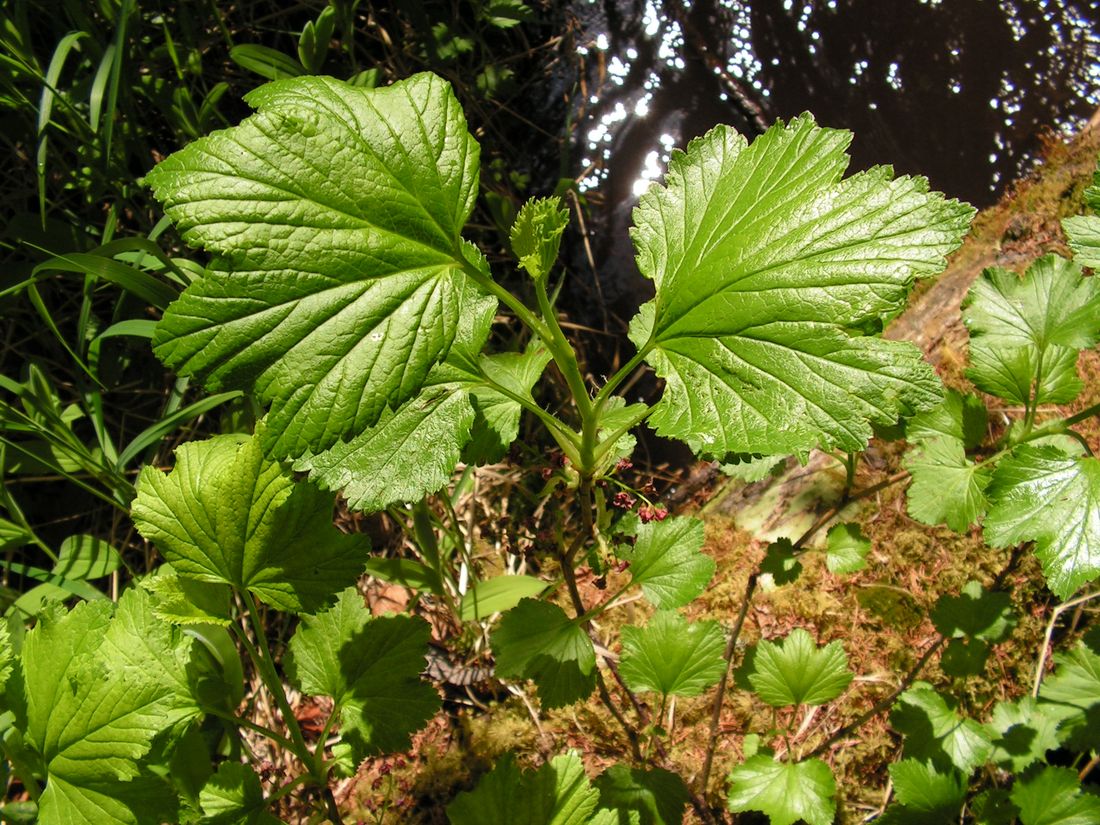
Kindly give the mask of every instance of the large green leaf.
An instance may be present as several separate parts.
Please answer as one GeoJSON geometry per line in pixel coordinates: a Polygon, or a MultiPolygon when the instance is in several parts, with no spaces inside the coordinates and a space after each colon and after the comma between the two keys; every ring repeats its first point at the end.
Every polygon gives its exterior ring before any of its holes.
{"type": "Polygon", "coordinates": [[[41,825],[102,825],[108,823],[155,825],[174,816],[175,797],[164,781],[140,764],[156,737],[175,738],[201,713],[191,689],[191,639],[152,615],[149,595],[138,588],[125,592],[117,607],[106,600],[82,603],[67,613],[57,604],[44,611],[37,626],[27,634],[22,652],[27,718],[25,739],[41,756],[47,772],[46,788],[39,801],[41,825]]]}
{"type": "MultiPolygon", "coordinates": [[[[589,782],[580,758],[573,754],[557,756],[533,773],[523,773],[515,763],[512,753],[508,753],[501,758],[490,773],[483,777],[475,790],[459,794],[446,810],[451,825],[593,825],[591,817],[599,800],[599,793],[589,782]]],[[[618,822],[617,818],[610,818],[610,823],[618,822]]]]}
{"type": "Polygon", "coordinates": [[[1057,256],[1047,255],[1033,262],[1023,279],[1007,269],[987,269],[971,288],[964,303],[964,320],[970,331],[971,367],[967,374],[979,388],[1016,403],[1039,404],[1068,402],[1075,398],[1083,385],[1076,372],[1076,350],[1094,345],[1100,332],[1100,289],[1092,279],[1083,279],[1080,266],[1057,256]]]}
{"type": "Polygon", "coordinates": [[[430,626],[419,617],[397,616],[372,619],[359,593],[353,588],[347,588],[331,608],[305,618],[290,642],[289,676],[306,694],[331,697],[340,715],[340,737],[351,746],[356,763],[369,755],[408,749],[411,736],[439,709],[440,701],[435,689],[418,678],[425,665],[430,626]]]}
{"type": "Polygon", "coordinates": [[[797,628],[777,644],[764,640],[757,646],[747,678],[762,700],[776,707],[801,704],[821,705],[839,696],[847,687],[854,676],[847,666],[847,658],[840,641],[834,641],[819,649],[805,629],[797,628]]]}
{"type": "Polygon", "coordinates": [[[757,754],[734,768],[729,775],[730,791],[728,802],[730,810],[737,812],[750,810],[761,811],[768,816],[772,825],[789,825],[801,821],[814,825],[832,825],[836,809],[834,798],[836,790],[835,781],[829,766],[817,758],[795,763],[780,762],[767,755],[757,754]]]}
{"type": "Polygon", "coordinates": [[[448,482],[461,454],[462,447],[469,438],[474,412],[469,393],[452,385],[428,388],[393,412],[386,410],[378,422],[347,442],[341,442],[318,454],[307,454],[294,462],[294,470],[309,472],[312,480],[325,489],[342,490],[351,508],[367,512],[379,511],[394,503],[419,500],[427,494],[436,492],[448,482]]]}
{"type": "Polygon", "coordinates": [[[1060,746],[1056,731],[1058,722],[1056,716],[1046,713],[1046,705],[1038,703],[1033,697],[1025,696],[1017,702],[998,702],[994,709],[989,728],[997,735],[992,742],[994,749],[989,759],[1005,768],[1019,773],[1035,762],[1046,762],[1046,752],[1060,746]]]}
{"type": "Polygon", "coordinates": [[[595,687],[596,667],[595,649],[588,635],[575,620],[571,620],[559,606],[526,597],[504,615],[499,626],[492,636],[492,647],[496,660],[496,674],[505,678],[534,680],[543,705],[548,708],[560,707],[587,698],[595,687]]]}
{"type": "Polygon", "coordinates": [[[633,515],[626,520],[625,529],[636,533],[634,547],[622,546],[616,551],[619,557],[628,562],[632,583],[640,585],[645,596],[651,603],[660,608],[672,608],[684,605],[700,595],[713,576],[716,565],[713,559],[701,552],[705,539],[704,522],[690,517],[675,517],[643,524],[633,515]]]}
{"type": "Polygon", "coordinates": [[[243,442],[236,436],[223,436],[182,445],[177,451],[177,465],[168,475],[153,467],[143,468],[133,509],[134,522],[143,536],[156,544],[181,578],[223,583],[252,592],[276,608],[298,612],[316,610],[359,576],[365,564],[368,541],[365,536],[341,534],[332,524],[333,497],[304,482],[296,482],[276,463],[264,458],[258,434],[243,442]]]}
{"type": "Polygon", "coordinates": [[[258,112],[237,126],[197,140],[158,165],[146,178],[187,241],[215,253],[209,269],[169,307],[154,336],[155,351],[170,367],[202,377],[207,387],[247,388],[272,405],[266,447],[283,457],[324,449],[378,421],[387,406],[396,407],[419,391],[433,364],[446,355],[462,322],[467,265],[479,265],[480,256],[459,238],[477,195],[479,151],[449,85],[437,76],[423,73],[383,89],[356,88],[327,77],[282,79],[251,92],[246,99],[258,112]]]}
{"type": "Polygon", "coordinates": [[[632,690],[639,692],[657,692],[663,695],[696,696],[718,682],[725,670],[726,663],[723,657],[724,639],[721,628],[716,621],[688,622],[675,611],[660,611],[653,616],[644,628],[626,626],[622,628],[622,656],[619,667],[623,679],[632,690]]]}
{"type": "Polygon", "coordinates": [[[966,778],[957,770],[952,768],[944,772],[938,771],[930,764],[911,759],[906,759],[888,766],[898,804],[889,807],[879,822],[885,825],[926,825],[933,822],[947,822],[956,821],[966,796],[966,778]]]}
{"type": "Polygon", "coordinates": [[[995,547],[1005,547],[1032,540],[1051,590],[1063,599],[1069,598],[1078,588],[1100,575],[1100,460],[1090,457],[1072,458],[1054,447],[1024,445],[1017,447],[1013,454],[998,464],[987,492],[992,504],[984,524],[985,540],[995,547]]]}
{"type": "Polygon", "coordinates": [[[720,125],[671,159],[665,185],[650,188],[636,209],[633,234],[640,270],[655,281],[656,296],[631,323],[631,337],[667,385],[650,421],[661,434],[686,441],[696,452],[721,457],[730,453],[794,453],[832,444],[848,450],[862,450],[872,433],[871,423],[892,424],[902,414],[933,406],[940,398],[939,382],[914,346],[868,336],[901,310],[916,277],[937,274],[966,231],[973,209],[929,192],[924,178],[893,178],[890,168],[878,167],[843,179],[849,133],[819,128],[808,114],[770,129],[750,145],[731,129],[720,125]]]}

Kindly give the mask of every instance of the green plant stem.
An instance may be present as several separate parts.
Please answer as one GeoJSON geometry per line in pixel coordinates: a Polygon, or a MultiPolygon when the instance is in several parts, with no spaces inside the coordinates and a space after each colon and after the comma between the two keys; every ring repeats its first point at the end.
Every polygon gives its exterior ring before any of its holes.
{"type": "Polygon", "coordinates": [[[283,748],[294,752],[294,743],[277,732],[243,717],[214,708],[203,706],[203,712],[241,727],[246,728],[271,740],[283,748]]]}
{"type": "Polygon", "coordinates": [[[1087,408],[1063,420],[1062,422],[1064,426],[1069,427],[1081,422],[1089,418],[1100,414],[1100,402],[1087,408]]]}
{"type": "MultiPolygon", "coordinates": [[[[313,755],[303,735],[298,722],[289,704],[282,682],[275,669],[271,651],[256,604],[250,592],[243,590],[239,591],[259,646],[259,651],[249,640],[241,627],[236,629],[266,687],[273,696],[283,716],[290,735],[290,742],[293,746],[292,750],[305,766],[311,766],[313,755]]],[[[314,775],[311,769],[310,774],[313,781],[319,785],[324,785],[324,777],[314,775]]]]}
{"type": "Polygon", "coordinates": [[[268,806],[291,793],[297,788],[310,780],[309,774],[303,774],[294,778],[279,788],[264,799],[264,803],[268,806]]]}
{"type": "Polygon", "coordinates": [[[566,338],[557,318],[557,313],[551,303],[544,284],[541,280],[536,282],[535,289],[540,314],[552,340],[546,342],[552,353],[556,350],[563,355],[560,359],[555,355],[555,360],[572,393],[582,420],[587,423],[593,416],[592,400],[581,373],[574,349],[566,338]]]}
{"type": "MultiPolygon", "coordinates": [[[[583,421],[591,416],[591,399],[585,387],[574,352],[562,332],[543,285],[538,284],[536,289],[541,313],[545,317],[540,318],[515,296],[471,263],[462,258],[465,273],[480,286],[510,308],[519,320],[543,341],[566,381],[577,405],[583,421]]],[[[456,253],[461,256],[461,249],[456,253]]]]}
{"type": "Polygon", "coordinates": [[[636,368],[640,366],[653,346],[652,338],[628,361],[615,373],[607,381],[594,398],[594,403],[597,414],[601,413],[612,396],[614,391],[636,368]]]}
{"type": "Polygon", "coordinates": [[[530,400],[516,393],[482,373],[481,377],[486,385],[513,401],[536,416],[547,428],[551,435],[563,450],[567,449],[563,441],[567,442],[575,450],[579,448],[580,442],[577,433],[553,415],[547,412],[530,400]]]}
{"type": "Polygon", "coordinates": [[[1035,372],[1034,391],[1029,390],[1028,402],[1025,406],[1024,433],[1024,438],[1031,433],[1037,411],[1039,398],[1042,387],[1042,378],[1044,349],[1040,348],[1038,353],[1035,372]]]}
{"type": "MultiPolygon", "coordinates": [[[[560,555],[562,574],[579,624],[586,632],[591,633],[591,625],[578,587],[573,563],[577,552],[584,543],[593,533],[591,490],[591,481],[582,477],[578,494],[582,516],[582,532],[560,555]]],[[[596,684],[602,703],[625,731],[634,759],[641,761],[642,757],[637,733],[615,704],[597,666],[596,671],[596,684]]],[[[627,691],[633,700],[633,694],[627,691]]]]}

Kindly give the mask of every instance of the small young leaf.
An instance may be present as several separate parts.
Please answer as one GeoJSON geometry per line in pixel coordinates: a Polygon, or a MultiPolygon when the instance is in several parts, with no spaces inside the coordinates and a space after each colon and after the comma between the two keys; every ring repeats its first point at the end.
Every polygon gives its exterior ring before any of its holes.
{"type": "Polygon", "coordinates": [[[1068,599],[1075,590],[1100,575],[1100,469],[1100,460],[1090,457],[1072,458],[1053,447],[1035,447],[1025,444],[1016,448],[1011,456],[999,462],[987,493],[992,504],[984,524],[985,540],[995,547],[1008,547],[1024,541],[1033,541],[1050,589],[1062,599],[1068,599]]]}
{"type": "Polygon", "coordinates": [[[640,585],[646,598],[657,607],[664,609],[682,606],[698,597],[710,581],[715,571],[715,561],[701,552],[705,539],[704,522],[690,517],[672,517],[665,520],[639,524],[632,517],[624,528],[636,531],[636,542],[632,548],[624,545],[617,548],[617,556],[631,564],[629,569],[633,584],[640,585]]]}
{"type": "Polygon", "coordinates": [[[209,779],[200,792],[200,803],[204,816],[201,821],[202,825],[281,825],[281,820],[267,812],[259,777],[247,766],[237,762],[226,762],[219,766],[217,773],[209,779]]]}
{"type": "Polygon", "coordinates": [[[496,674],[505,678],[534,680],[543,706],[549,708],[561,707],[588,698],[595,686],[595,649],[587,634],[557,606],[528,598],[506,613],[492,636],[492,647],[496,660],[496,674]]]}
{"type": "Polygon", "coordinates": [[[407,616],[372,618],[356,588],[344,589],[333,607],[305,618],[289,644],[290,656],[286,669],[292,681],[310,696],[331,696],[340,715],[340,731],[343,741],[351,745],[356,764],[369,755],[405,750],[409,745],[411,734],[422,727],[441,706],[435,690],[418,677],[424,667],[430,628],[423,619],[407,616]]]}
{"type": "Polygon", "coordinates": [[[547,583],[533,577],[521,575],[501,575],[477,583],[463,596],[460,607],[460,617],[462,621],[474,621],[486,618],[495,613],[509,610],[517,605],[523,598],[534,597],[547,588],[547,583]]]}
{"type": "Polygon", "coordinates": [[[986,591],[978,581],[969,581],[958,596],[946,595],[941,596],[932,611],[931,618],[937,630],[947,637],[973,637],[996,643],[1005,641],[1017,623],[1009,593],[986,591]]]}
{"type": "Polygon", "coordinates": [[[664,186],[652,186],[636,208],[633,236],[640,270],[655,281],[656,295],[631,323],[630,336],[667,384],[650,422],[661,435],[686,441],[695,452],[720,458],[731,453],[791,454],[834,445],[846,450],[862,450],[872,433],[871,423],[891,424],[901,415],[933,406],[941,397],[939,383],[914,346],[868,336],[901,310],[915,278],[941,271],[945,255],[957,246],[974,212],[971,207],[929,192],[924,178],[893,178],[890,168],[877,167],[842,180],[850,134],[817,126],[808,114],[771,128],[750,145],[731,128],[720,125],[671,158],[664,186]]]}
{"type": "Polygon", "coordinates": [[[987,506],[985,491],[992,479],[986,467],[976,465],[966,457],[961,440],[939,437],[922,442],[905,456],[903,463],[913,478],[907,493],[909,515],[922,523],[932,525],[943,523],[957,532],[963,532],[982,515],[987,506]]]}
{"type": "Polygon", "coordinates": [[[781,538],[768,545],[765,557],[760,566],[760,572],[769,577],[774,586],[781,586],[796,581],[802,570],[802,566],[794,552],[792,541],[788,538],[781,538]]]}
{"type": "Polygon", "coordinates": [[[209,268],[167,310],[154,336],[155,352],[174,370],[201,377],[207,386],[247,389],[271,405],[265,447],[281,458],[323,450],[377,422],[386,408],[396,408],[419,392],[432,366],[446,355],[462,323],[470,267],[485,269],[482,257],[459,237],[477,195],[479,151],[448,83],[426,72],[378,90],[355,88],[328,77],[307,77],[276,81],[251,92],[246,99],[258,111],[240,125],[196,140],[158,165],[146,178],[186,241],[214,253],[209,268]]]}
{"type": "Polygon", "coordinates": [[[900,696],[891,713],[890,719],[892,726],[905,735],[904,754],[923,762],[931,762],[944,771],[951,765],[968,774],[974,767],[986,761],[992,751],[989,734],[982,726],[970,719],[961,718],[942,696],[924,682],[919,682],[900,696]]]}
{"type": "Polygon", "coordinates": [[[315,610],[356,579],[363,568],[368,541],[365,536],[343,535],[332,524],[333,497],[304,482],[296,482],[278,464],[263,458],[259,434],[241,443],[237,436],[221,436],[180,446],[176,466],[168,475],[149,465],[143,469],[133,507],[133,520],[143,536],[156,544],[180,577],[222,583],[248,590],[276,608],[297,612],[315,610]]]}
{"type": "Polygon", "coordinates": [[[678,775],[662,768],[642,769],[619,764],[610,767],[593,782],[600,792],[599,807],[613,810],[637,812],[641,825],[681,825],[685,808],[690,796],[682,778],[678,775]]]}
{"type": "Polygon", "coordinates": [[[1100,821],[1100,796],[1083,792],[1080,781],[1075,771],[1069,768],[1045,766],[1018,779],[1011,790],[1011,800],[1020,808],[1020,820],[1023,825],[1094,825],[1100,821]]]}
{"type": "Polygon", "coordinates": [[[658,611],[644,628],[625,626],[621,630],[623,651],[620,663],[620,673],[629,687],[636,692],[657,692],[663,695],[696,696],[719,681],[725,669],[723,632],[716,621],[688,622],[675,611],[658,611]]]}
{"type": "Polygon", "coordinates": [[[961,441],[966,449],[973,449],[980,445],[987,432],[988,413],[984,404],[978,396],[971,394],[964,394],[949,388],[941,405],[913,416],[906,424],[906,437],[911,443],[943,437],[961,441]]]}
{"type": "MultiPolygon", "coordinates": [[[[474,790],[459,794],[446,810],[451,825],[515,825],[520,822],[535,825],[593,825],[595,819],[590,819],[599,801],[599,793],[589,782],[580,758],[573,754],[557,756],[533,773],[521,772],[510,752],[499,759],[491,772],[484,776],[474,790]]],[[[617,818],[610,818],[611,825],[618,822],[617,818]]]]}
{"type": "Polygon", "coordinates": [[[511,229],[510,242],[521,267],[536,281],[544,281],[556,261],[562,234],[568,223],[569,211],[563,207],[558,197],[529,199],[521,208],[511,229]]]}
{"type": "Polygon", "coordinates": [[[796,763],[783,763],[763,754],[752,757],[732,770],[729,776],[730,790],[728,805],[731,811],[738,812],[750,810],[761,811],[769,817],[772,825],[792,825],[801,820],[812,825],[831,825],[836,814],[835,797],[836,788],[834,777],[828,765],[819,759],[811,759],[796,763]]]}
{"type": "Polygon", "coordinates": [[[829,529],[827,536],[826,565],[829,571],[835,574],[853,573],[866,568],[866,558],[871,548],[871,542],[863,534],[858,523],[839,523],[829,529]]]}
{"type": "Polygon", "coordinates": [[[751,671],[747,676],[748,680],[763,701],[775,707],[803,704],[820,705],[837,698],[847,687],[854,676],[847,666],[847,658],[840,641],[834,641],[822,648],[817,648],[812,637],[805,629],[797,628],[778,644],[763,640],[756,648],[751,671]]]}

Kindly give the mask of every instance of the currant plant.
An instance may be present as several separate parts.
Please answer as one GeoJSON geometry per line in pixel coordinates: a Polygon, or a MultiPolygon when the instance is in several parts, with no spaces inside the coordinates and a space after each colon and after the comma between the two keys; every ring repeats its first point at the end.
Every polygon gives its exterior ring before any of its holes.
{"type": "MultiPolygon", "coordinates": [[[[510,243],[526,279],[522,296],[500,285],[481,251],[461,235],[478,195],[479,148],[446,81],[424,73],[385,88],[365,89],[317,76],[278,80],[247,96],[256,113],[237,126],[199,139],[161,163],[146,179],[186,242],[209,253],[209,262],[158,322],[152,346],[166,365],[217,390],[249,392],[268,412],[252,436],[224,436],[182,446],[173,470],[144,469],[132,513],[166,563],[118,603],[53,611],[21,643],[4,642],[8,753],[46,822],[158,822],[168,815],[141,803],[151,793],[182,822],[267,822],[277,801],[292,793],[315,802],[319,816],[341,821],[329,781],[370,755],[401,749],[439,706],[435,690],[420,679],[430,629],[414,617],[372,618],[351,586],[365,569],[382,572],[363,539],[332,528],[333,491],[363,513],[410,503],[422,585],[469,622],[503,614],[490,637],[498,677],[533,681],[543,707],[562,707],[597,694],[623,729],[633,759],[589,782],[577,757],[567,754],[526,775],[508,758],[448,809],[452,822],[679,822],[688,801],[709,821],[708,783],[717,716],[701,781],[692,789],[672,770],[662,729],[637,696],[696,696],[717,683],[719,709],[755,576],[731,630],[679,614],[715,574],[696,518],[613,520],[603,485],[633,448],[632,430],[644,423],[707,458],[734,461],[836,448],[849,455],[863,449],[877,427],[913,416],[932,428],[944,397],[939,381],[914,346],[877,336],[902,309],[916,279],[937,274],[968,228],[973,210],[883,166],[846,177],[848,133],[818,127],[808,114],[776,125],[750,144],[730,128],[718,126],[672,158],[665,182],[641,197],[632,234],[639,266],[656,290],[629,326],[636,354],[601,385],[588,381],[553,307],[551,277],[568,214],[556,200],[532,200],[519,211],[510,243]],[[420,501],[448,485],[457,465],[498,458],[517,436],[525,412],[541,422],[568,462],[547,492],[558,498],[564,527],[558,545],[559,585],[508,575],[463,588],[420,501]],[[593,644],[593,623],[634,587],[657,611],[644,626],[623,628],[619,659],[593,644]],[[218,654],[230,633],[279,711],[286,729],[267,729],[238,711],[240,661],[218,654]],[[278,787],[264,788],[243,750],[242,729],[292,756],[298,771],[278,787]],[[597,603],[586,602],[576,582],[578,564],[626,563],[626,584],[597,603]],[[303,732],[292,711],[287,684],[304,694],[332,699],[320,735],[303,732]],[[500,305],[531,337],[521,352],[485,351],[500,305]],[[533,391],[551,362],[569,390],[569,404],[555,415],[536,402],[533,391]],[[630,403],[619,391],[647,363],[665,383],[656,404],[630,403]],[[215,768],[193,733],[216,723],[237,750],[215,768]],[[284,653],[268,638],[263,616],[272,609],[300,617],[284,653]],[[62,674],[40,652],[54,636],[76,652],[62,674]],[[46,684],[70,686],[62,704],[43,693],[46,684]]],[[[774,823],[824,825],[835,815],[835,781],[825,761],[760,747],[729,775],[729,808],[764,811],[774,823]]],[[[755,649],[746,683],[767,703],[778,708],[820,705],[838,698],[852,678],[842,646],[799,631],[755,649]]],[[[1062,575],[1051,582],[1061,593],[1093,575],[1075,539],[1022,520],[1005,491],[986,522],[995,544],[1037,539],[1062,575]]],[[[1065,394],[1067,349],[1093,340],[1083,319],[1071,333],[1045,332],[1001,367],[1039,372],[1028,402],[1033,407],[1065,394]]],[[[1071,489],[1091,489],[1085,460],[1036,441],[1033,415],[988,488],[1017,490],[1010,477],[1024,464],[1078,476],[1071,489]]],[[[972,304],[973,329],[990,343],[1017,339],[992,305],[1005,283],[972,304]]],[[[859,533],[836,527],[829,535],[829,566],[855,570],[867,551],[859,533]]],[[[1091,300],[1091,287],[1073,283],[1071,317],[1091,300]]],[[[789,542],[777,570],[790,572],[804,541],[789,542]]]]}
{"type": "MultiPolygon", "coordinates": [[[[1051,407],[1075,401],[1084,386],[1077,369],[1078,353],[1100,340],[1100,292],[1081,266],[1096,266],[1100,219],[1083,215],[1063,222],[1075,260],[1047,254],[1030,265],[1022,276],[1003,269],[986,269],[964,300],[963,319],[970,333],[970,379],[978,389],[1009,405],[1005,411],[1020,410],[996,440],[989,441],[989,411],[980,396],[949,391],[942,404],[907,421],[906,437],[914,447],[904,461],[909,472],[908,509],[913,519],[963,532],[980,522],[985,541],[993,547],[1031,547],[1041,563],[1049,588],[1070,607],[1089,601],[1095,593],[1071,599],[1081,586],[1100,577],[1100,526],[1097,522],[1100,468],[1087,439],[1074,428],[1100,412],[1097,404],[1064,418],[1051,414],[1051,407]]],[[[1100,743],[1095,734],[1100,684],[1100,636],[1093,629],[1067,654],[1055,654],[1055,673],[1044,678],[1047,646],[1061,608],[1055,611],[1037,665],[1034,689],[1021,700],[997,702],[985,723],[966,717],[954,697],[920,681],[899,696],[890,721],[905,738],[903,759],[890,767],[896,797],[881,821],[895,823],[956,820],[965,812],[977,822],[1034,824],[1100,821],[1100,797],[1082,787],[1082,781],[1098,762],[1100,743]],[[1051,750],[1067,755],[1076,769],[1048,764],[1051,750]]],[[[943,596],[931,616],[944,646],[939,665],[947,675],[962,678],[982,673],[991,647],[1007,638],[1016,622],[1007,592],[988,591],[971,581],[958,596],[943,596]]],[[[1085,200],[1093,210],[1100,206],[1100,171],[1085,200]]]]}

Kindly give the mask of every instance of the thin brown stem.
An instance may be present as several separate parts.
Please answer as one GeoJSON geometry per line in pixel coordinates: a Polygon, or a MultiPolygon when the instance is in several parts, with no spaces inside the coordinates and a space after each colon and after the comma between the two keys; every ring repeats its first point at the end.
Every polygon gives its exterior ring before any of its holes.
{"type": "MultiPolygon", "coordinates": [[[[577,553],[593,532],[591,489],[591,482],[587,479],[582,479],[579,489],[579,496],[582,513],[582,531],[566,550],[562,553],[560,559],[562,574],[575,611],[582,628],[591,636],[592,629],[590,620],[585,618],[587,611],[579,591],[574,568],[574,560],[577,553]]],[[[606,708],[622,727],[627,737],[634,758],[641,761],[641,752],[637,733],[619,710],[608,690],[602,675],[597,668],[596,673],[596,684],[601,700],[606,708]]],[[[633,699],[633,695],[628,690],[628,695],[633,699]]]]}
{"type": "Polygon", "coordinates": [[[891,707],[900,695],[905,692],[916,679],[930,659],[947,642],[946,637],[939,635],[936,640],[909,671],[905,675],[896,689],[858,717],[852,722],[836,730],[823,742],[809,753],[807,757],[817,756],[828,750],[833,744],[859,728],[872,718],[891,707]]]}
{"type": "Polygon", "coordinates": [[[732,660],[757,582],[757,573],[754,572],[748,579],[742,601],[734,627],[728,640],[723,655],[725,666],[712,706],[706,751],[699,782],[699,793],[705,797],[717,744],[721,711],[732,665],[732,660]]]}

